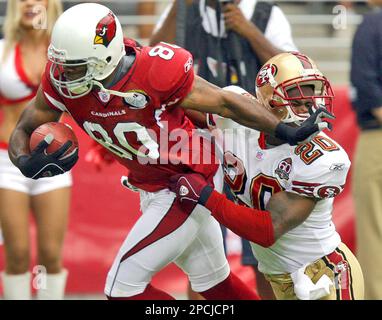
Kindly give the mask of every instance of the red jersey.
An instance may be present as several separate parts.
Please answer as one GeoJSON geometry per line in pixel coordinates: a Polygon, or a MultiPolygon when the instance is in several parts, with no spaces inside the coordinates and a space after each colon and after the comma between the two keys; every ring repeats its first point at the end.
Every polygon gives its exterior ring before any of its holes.
{"type": "Polygon", "coordinates": [[[49,106],[59,111],[67,111],[88,135],[113,153],[117,160],[129,170],[129,182],[137,187],[150,192],[156,191],[168,187],[170,177],[175,174],[186,172],[197,172],[202,174],[211,182],[219,164],[215,160],[214,148],[202,139],[195,139],[198,135],[191,121],[186,117],[183,109],[178,106],[191,90],[194,78],[192,57],[189,52],[181,48],[163,43],[153,47],[139,47],[132,40],[125,40],[125,47],[127,54],[135,53],[136,58],[128,73],[113,86],[109,89],[130,94],[126,97],[109,95],[94,88],[89,94],[79,98],[71,99],[61,96],[51,83],[49,75],[51,64],[48,62],[42,82],[42,87],[44,98],[49,106]]]}

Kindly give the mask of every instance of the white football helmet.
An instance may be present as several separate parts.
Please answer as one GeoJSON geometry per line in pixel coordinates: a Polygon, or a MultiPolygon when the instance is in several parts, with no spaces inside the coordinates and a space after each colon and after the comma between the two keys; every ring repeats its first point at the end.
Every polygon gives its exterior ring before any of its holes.
{"type": "Polygon", "coordinates": [[[67,10],[59,17],[54,26],[51,39],[51,43],[48,50],[48,58],[52,63],[50,71],[50,77],[53,84],[64,97],[71,98],[76,98],[81,97],[89,93],[92,89],[94,84],[102,87],[98,81],[102,80],[109,76],[115,69],[123,56],[125,55],[125,51],[122,28],[120,23],[112,11],[106,7],[102,5],[94,3],[84,3],[72,7],[67,10]],[[65,69],[70,70],[78,68],[84,70],[80,77],[76,79],[68,79],[65,75],[65,69]]]}

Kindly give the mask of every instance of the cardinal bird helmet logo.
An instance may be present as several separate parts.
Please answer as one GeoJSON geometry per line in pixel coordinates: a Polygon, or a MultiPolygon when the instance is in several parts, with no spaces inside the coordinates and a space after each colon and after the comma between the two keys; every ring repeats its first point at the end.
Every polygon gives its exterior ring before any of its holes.
{"type": "Polygon", "coordinates": [[[116,31],[117,27],[114,14],[112,12],[108,12],[110,13],[99,21],[96,27],[96,34],[94,40],[94,44],[97,44],[104,45],[106,48],[114,38],[116,34],[116,31]]]}

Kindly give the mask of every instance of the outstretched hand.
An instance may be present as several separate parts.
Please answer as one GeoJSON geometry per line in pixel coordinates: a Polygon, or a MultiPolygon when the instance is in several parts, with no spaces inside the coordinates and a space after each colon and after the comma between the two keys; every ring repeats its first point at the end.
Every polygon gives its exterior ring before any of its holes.
{"type": "Polygon", "coordinates": [[[308,142],[316,136],[320,132],[325,129],[332,130],[332,124],[327,121],[327,119],[335,119],[335,116],[331,113],[324,107],[320,107],[313,113],[311,115],[308,119],[303,122],[301,126],[297,127],[291,127],[284,123],[280,122],[277,126],[275,132],[275,136],[280,139],[287,141],[291,145],[295,145],[308,142]]]}

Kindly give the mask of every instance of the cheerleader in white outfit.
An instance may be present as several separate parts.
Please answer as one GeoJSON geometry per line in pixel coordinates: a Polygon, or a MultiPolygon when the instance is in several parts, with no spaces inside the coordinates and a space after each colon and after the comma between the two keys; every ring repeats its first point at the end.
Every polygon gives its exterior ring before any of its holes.
{"type": "Polygon", "coordinates": [[[6,16],[4,26],[4,39],[0,39],[0,111],[2,115],[2,121],[0,125],[0,220],[3,236],[5,256],[5,270],[2,274],[4,299],[31,299],[31,284],[36,284],[37,299],[63,299],[67,276],[67,272],[62,265],[62,249],[67,223],[69,208],[72,179],[70,173],[37,180],[26,178],[9,160],[7,149],[7,143],[21,113],[35,94],[46,63],[47,49],[51,30],[55,20],[61,12],[62,6],[59,0],[8,0],[6,16]],[[35,219],[36,227],[38,263],[41,267],[33,269],[46,272],[46,277],[41,281],[33,281],[31,274],[29,229],[30,211],[35,219]]]}

